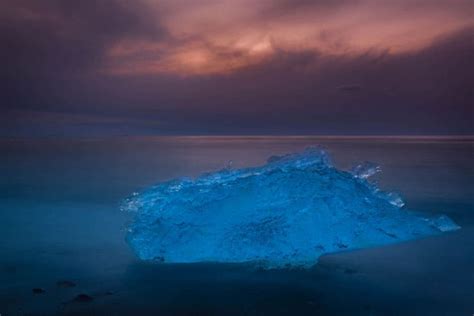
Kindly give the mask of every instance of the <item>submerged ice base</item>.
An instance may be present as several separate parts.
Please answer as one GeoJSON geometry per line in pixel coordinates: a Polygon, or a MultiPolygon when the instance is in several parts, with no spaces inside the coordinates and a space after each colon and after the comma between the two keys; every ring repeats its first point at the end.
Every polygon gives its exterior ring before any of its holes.
{"type": "Polygon", "coordinates": [[[460,228],[445,215],[429,218],[403,209],[403,202],[396,194],[383,192],[365,179],[380,170],[378,166],[368,163],[355,167],[352,173],[339,170],[332,166],[326,153],[319,148],[310,148],[301,153],[270,158],[265,166],[236,170],[226,169],[213,173],[205,174],[196,179],[180,179],[159,184],[128,199],[124,204],[124,209],[135,214],[128,231],[127,240],[140,259],[172,263],[216,262],[229,263],[255,262],[267,268],[294,267],[308,267],[315,264],[322,254],[389,244],[438,234],[460,228]]]}

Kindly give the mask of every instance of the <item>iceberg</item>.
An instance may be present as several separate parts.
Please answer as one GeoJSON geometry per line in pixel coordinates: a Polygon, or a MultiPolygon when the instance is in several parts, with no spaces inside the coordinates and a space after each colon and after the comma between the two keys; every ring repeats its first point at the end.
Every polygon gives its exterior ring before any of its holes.
{"type": "Polygon", "coordinates": [[[351,172],[340,170],[333,166],[326,151],[315,146],[299,153],[270,157],[264,166],[234,170],[230,167],[219,171],[205,174],[195,179],[178,179],[158,184],[125,200],[122,207],[126,211],[133,213],[133,218],[127,230],[127,242],[140,259],[169,263],[189,263],[206,262],[229,263],[253,263],[265,268],[310,267],[316,264],[320,256],[324,254],[391,244],[460,229],[449,217],[444,215],[428,217],[406,209],[402,200],[397,194],[380,191],[375,184],[368,181],[368,177],[380,171],[380,167],[372,163],[364,163],[355,167],[351,172]]]}

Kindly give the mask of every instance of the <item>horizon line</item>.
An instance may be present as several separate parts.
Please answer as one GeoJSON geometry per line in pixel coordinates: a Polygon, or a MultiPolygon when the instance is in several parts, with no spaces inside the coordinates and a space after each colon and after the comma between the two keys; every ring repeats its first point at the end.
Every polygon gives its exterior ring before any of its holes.
{"type": "Polygon", "coordinates": [[[107,139],[130,138],[308,138],[331,139],[414,139],[430,139],[434,140],[438,139],[451,140],[474,140],[474,134],[464,135],[446,135],[432,134],[410,135],[399,135],[395,134],[385,135],[369,135],[365,134],[357,135],[336,135],[298,134],[221,134],[188,134],[177,134],[157,135],[146,134],[142,135],[97,135],[93,136],[69,135],[32,136],[10,136],[4,137],[0,136],[0,141],[43,140],[90,140],[107,139]]]}

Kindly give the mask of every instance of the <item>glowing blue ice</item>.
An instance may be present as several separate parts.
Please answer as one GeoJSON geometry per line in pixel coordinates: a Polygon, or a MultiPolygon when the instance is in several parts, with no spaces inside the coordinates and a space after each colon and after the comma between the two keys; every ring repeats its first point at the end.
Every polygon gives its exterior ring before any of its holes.
{"type": "Polygon", "coordinates": [[[162,183],[128,199],[124,205],[126,210],[134,212],[134,218],[129,228],[127,240],[140,259],[174,263],[211,262],[257,262],[266,268],[293,267],[299,266],[306,267],[314,265],[322,254],[395,243],[458,229],[457,225],[445,215],[428,218],[404,209],[403,202],[398,195],[381,191],[367,181],[367,177],[380,170],[377,165],[366,163],[354,168],[352,173],[339,170],[332,166],[326,153],[319,148],[309,148],[302,153],[270,158],[265,166],[235,170],[227,169],[203,175],[195,180],[183,179],[162,183]]]}

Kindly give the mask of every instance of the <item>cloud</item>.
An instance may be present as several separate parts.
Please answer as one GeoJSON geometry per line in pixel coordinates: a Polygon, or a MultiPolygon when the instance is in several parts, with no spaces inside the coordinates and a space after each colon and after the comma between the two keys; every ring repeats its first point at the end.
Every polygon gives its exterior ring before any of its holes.
{"type": "Polygon", "coordinates": [[[347,1],[249,1],[212,0],[200,1],[135,1],[117,0],[91,1],[53,0],[47,1],[7,0],[0,3],[0,40],[8,45],[1,51],[0,96],[2,113],[14,118],[0,128],[0,135],[21,126],[22,132],[44,130],[53,125],[56,134],[68,126],[112,125],[115,132],[190,134],[215,133],[472,133],[472,55],[472,23],[468,16],[470,1],[375,1],[369,0],[347,1]],[[97,117],[101,120],[92,122],[83,117],[97,117]]]}
{"type": "Polygon", "coordinates": [[[10,71],[24,71],[50,73],[69,71],[74,72],[83,71],[85,67],[97,67],[103,61],[104,53],[113,42],[127,36],[138,36],[152,41],[158,36],[159,30],[152,28],[149,21],[142,19],[142,14],[134,7],[128,6],[125,2],[113,0],[95,1],[74,1],[70,0],[62,1],[42,1],[2,1],[2,17],[0,27],[0,35],[3,43],[7,43],[2,51],[2,61],[11,66],[10,71]]]}
{"type": "Polygon", "coordinates": [[[147,1],[170,36],[166,41],[145,41],[126,38],[110,50],[108,72],[124,74],[148,74],[171,73],[187,76],[193,75],[225,74],[267,62],[281,51],[292,53],[309,52],[331,56],[355,56],[374,51],[396,54],[418,51],[430,45],[437,38],[472,25],[472,19],[469,14],[471,5],[469,1],[430,1],[426,0],[389,2],[369,0],[349,1],[310,1],[304,0],[292,1],[209,0],[205,1],[147,1]]]}
{"type": "Polygon", "coordinates": [[[0,3],[0,41],[4,44],[0,53],[1,72],[0,83],[3,87],[0,95],[2,108],[46,108],[58,102],[64,102],[64,95],[69,93],[68,99],[75,99],[77,94],[83,94],[80,88],[99,74],[106,57],[106,53],[115,42],[126,37],[140,38],[153,41],[166,36],[158,22],[154,20],[155,16],[149,16],[143,6],[136,6],[127,1],[113,0],[94,1],[56,0],[39,1],[31,0],[5,0],[0,3]]]}
{"type": "MultiPolygon", "coordinates": [[[[473,111],[471,85],[473,81],[472,66],[473,48],[469,40],[473,29],[467,29],[439,39],[432,45],[420,51],[394,55],[383,53],[368,53],[358,56],[335,56],[315,55],[307,52],[299,53],[280,52],[263,64],[245,69],[223,76],[209,76],[162,81],[154,86],[155,92],[141,87],[139,100],[147,93],[152,102],[135,101],[134,104],[142,104],[142,108],[135,108],[137,112],[160,118],[180,128],[184,126],[192,133],[252,133],[258,131],[262,133],[325,133],[329,134],[374,133],[398,134],[437,133],[463,134],[472,132],[473,111]],[[364,87],[355,93],[355,84],[350,87],[351,93],[339,91],[336,87],[347,87],[347,82],[357,83],[357,87],[364,87]]],[[[150,86],[151,76],[143,80],[136,78],[137,82],[150,86]]]]}
{"type": "Polygon", "coordinates": [[[46,1],[22,0],[5,0],[1,5],[0,40],[8,44],[0,56],[4,64],[4,72],[13,77],[20,76],[80,75],[87,71],[119,75],[175,74],[185,76],[226,74],[267,63],[283,52],[292,54],[305,53],[330,56],[358,56],[371,52],[387,52],[391,54],[400,54],[417,51],[427,47],[439,37],[473,25],[470,14],[471,2],[466,0],[443,1],[439,0],[431,1],[426,0],[386,2],[371,0],[346,1],[268,0],[257,1],[245,0],[202,0],[198,1],[176,0],[108,0],[98,1],[50,0],[46,1]]]}

